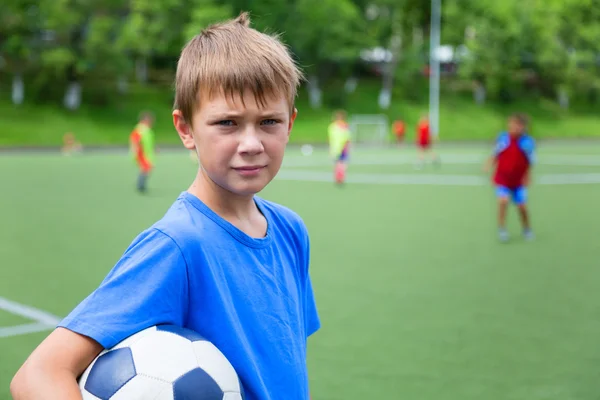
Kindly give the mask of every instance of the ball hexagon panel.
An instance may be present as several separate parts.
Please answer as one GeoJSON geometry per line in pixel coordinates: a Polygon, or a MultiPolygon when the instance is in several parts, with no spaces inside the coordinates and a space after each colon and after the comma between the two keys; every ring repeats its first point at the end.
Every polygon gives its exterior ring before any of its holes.
{"type": "Polygon", "coordinates": [[[131,346],[131,350],[138,374],[150,376],[171,383],[188,372],[197,367],[197,363],[192,344],[189,340],[180,336],[167,332],[158,331],[149,336],[143,337],[131,346]],[[158,342],[161,346],[156,346],[158,342]]]}
{"type": "Polygon", "coordinates": [[[199,341],[205,341],[206,339],[196,332],[192,330],[174,325],[160,325],[156,326],[156,331],[169,332],[174,334],[185,338],[192,342],[199,341]]]}
{"type": "Polygon", "coordinates": [[[91,394],[102,400],[109,400],[119,389],[136,376],[136,369],[133,358],[132,351],[128,348],[123,348],[112,351],[110,351],[98,357],[85,381],[84,389],[91,394]]]}
{"type": "Polygon", "coordinates": [[[201,368],[209,374],[217,383],[223,392],[240,392],[241,390],[236,372],[229,362],[225,357],[220,350],[215,347],[212,343],[205,341],[199,341],[192,344],[198,365],[201,368]]]}
{"type": "Polygon", "coordinates": [[[175,381],[173,386],[174,400],[223,400],[224,394],[220,387],[210,375],[199,367],[190,371],[186,374],[175,381]],[[201,397],[197,394],[202,393],[201,397]]]}
{"type": "Polygon", "coordinates": [[[116,393],[110,400],[129,400],[133,399],[172,400],[173,398],[172,394],[173,392],[172,384],[155,379],[142,375],[137,375],[116,393]]]}

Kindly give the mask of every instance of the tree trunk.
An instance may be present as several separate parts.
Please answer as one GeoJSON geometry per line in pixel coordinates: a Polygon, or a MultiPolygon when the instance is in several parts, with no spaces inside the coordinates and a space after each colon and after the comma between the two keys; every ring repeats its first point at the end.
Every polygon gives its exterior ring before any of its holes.
{"type": "Polygon", "coordinates": [[[24,84],[23,79],[21,74],[16,74],[13,76],[12,87],[12,100],[13,104],[18,105],[22,104],[24,100],[24,84]]]}
{"type": "Polygon", "coordinates": [[[147,83],[148,79],[148,66],[145,58],[141,57],[136,59],[135,69],[137,81],[141,83],[147,83]]]}
{"type": "Polygon", "coordinates": [[[358,80],[356,77],[351,77],[346,80],[344,87],[345,92],[349,94],[355,92],[356,88],[357,88],[358,80]]]}
{"type": "Polygon", "coordinates": [[[64,100],[64,105],[67,109],[72,110],[76,110],[80,107],[81,103],[81,83],[74,81],[70,82],[65,93],[64,100]]]}
{"type": "Polygon", "coordinates": [[[319,87],[318,79],[316,75],[310,75],[307,84],[307,90],[308,88],[310,106],[314,109],[319,109],[322,105],[322,93],[319,87]]]}
{"type": "Polygon", "coordinates": [[[481,105],[485,104],[486,100],[486,89],[484,85],[480,82],[476,81],[474,85],[473,92],[474,99],[477,105],[481,105]]]}
{"type": "Polygon", "coordinates": [[[391,104],[392,92],[394,84],[394,77],[400,57],[400,52],[402,43],[402,39],[399,33],[393,35],[390,41],[390,49],[392,57],[389,63],[383,67],[382,86],[378,100],[379,107],[382,109],[388,109],[391,104]]]}
{"type": "MultiPolygon", "coordinates": [[[[380,109],[388,109],[391,104],[392,92],[394,84],[394,77],[400,58],[400,53],[402,46],[402,34],[400,18],[399,14],[393,15],[393,14],[389,17],[392,18],[392,30],[389,43],[389,49],[391,53],[391,61],[385,65],[383,69],[382,86],[378,101],[380,109]]],[[[399,11],[395,11],[397,14],[399,11]]]]}
{"type": "Polygon", "coordinates": [[[562,88],[558,90],[558,99],[557,99],[560,106],[563,110],[565,110],[569,109],[570,104],[570,100],[568,92],[563,88],[562,88]]]}
{"type": "Polygon", "coordinates": [[[122,75],[118,77],[117,82],[117,89],[119,94],[124,94],[128,93],[129,88],[129,84],[126,76],[122,75]]]}

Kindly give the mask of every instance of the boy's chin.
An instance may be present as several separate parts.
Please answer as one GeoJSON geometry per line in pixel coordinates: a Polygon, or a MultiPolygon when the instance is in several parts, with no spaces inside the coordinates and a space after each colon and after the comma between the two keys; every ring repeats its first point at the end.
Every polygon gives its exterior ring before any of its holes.
{"type": "Polygon", "coordinates": [[[257,182],[257,183],[241,185],[232,185],[230,191],[237,196],[246,197],[254,196],[260,192],[266,187],[268,183],[263,184],[257,182]]]}
{"type": "Polygon", "coordinates": [[[247,182],[235,180],[234,181],[224,182],[220,186],[221,188],[235,196],[242,197],[250,197],[255,195],[263,190],[267,186],[270,181],[262,180],[258,181],[251,181],[247,182]]]}

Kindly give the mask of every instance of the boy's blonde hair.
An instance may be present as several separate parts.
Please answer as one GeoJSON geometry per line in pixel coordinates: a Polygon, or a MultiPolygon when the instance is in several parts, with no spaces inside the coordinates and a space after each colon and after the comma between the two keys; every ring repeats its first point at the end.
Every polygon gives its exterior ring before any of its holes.
{"type": "Polygon", "coordinates": [[[509,119],[513,119],[520,123],[524,128],[527,128],[529,123],[529,119],[526,113],[513,113],[509,118],[509,119]]]}
{"type": "Polygon", "coordinates": [[[347,116],[347,114],[345,110],[337,109],[333,114],[333,120],[346,120],[347,116]]]}
{"type": "Polygon", "coordinates": [[[285,96],[289,103],[291,113],[299,84],[303,76],[284,45],[277,36],[271,36],[257,31],[249,27],[250,21],[248,13],[243,12],[236,19],[210,26],[190,40],[183,49],[178,62],[175,86],[175,109],[179,109],[187,123],[191,124],[193,112],[199,107],[200,93],[212,96],[219,91],[231,97],[238,93],[243,100],[243,92],[250,89],[260,107],[265,105],[267,96],[285,96]]]}

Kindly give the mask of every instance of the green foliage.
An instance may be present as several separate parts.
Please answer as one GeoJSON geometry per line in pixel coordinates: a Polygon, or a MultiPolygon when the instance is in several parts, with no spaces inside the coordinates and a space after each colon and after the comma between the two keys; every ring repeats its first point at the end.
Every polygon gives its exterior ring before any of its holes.
{"type": "MultiPolygon", "coordinates": [[[[135,64],[143,60],[153,70],[164,69],[163,75],[172,75],[179,52],[188,40],[210,24],[236,16],[241,11],[250,11],[253,27],[266,32],[280,34],[308,75],[317,77],[326,97],[342,104],[346,101],[343,93],[337,95],[327,94],[328,89],[339,90],[346,78],[356,73],[361,51],[376,46],[391,49],[397,54],[394,93],[407,98],[418,98],[423,89],[415,78],[427,62],[430,0],[134,0],[126,2],[118,0],[4,0],[0,9],[0,74],[9,77],[14,74],[26,75],[27,98],[44,99],[47,93],[63,91],[69,81],[77,80],[84,83],[84,93],[92,86],[102,96],[114,96],[117,79],[132,78],[135,64]],[[400,43],[394,51],[393,40],[400,43]]],[[[594,101],[600,91],[600,69],[597,62],[600,46],[600,0],[443,0],[443,44],[466,46],[469,55],[460,61],[460,78],[483,82],[490,98],[514,101],[519,96],[555,98],[558,92],[565,93],[575,101],[594,101]]]]}
{"type": "Polygon", "coordinates": [[[186,41],[198,34],[209,25],[216,22],[223,21],[233,16],[233,10],[231,6],[227,4],[218,4],[212,0],[194,0],[189,21],[185,27],[184,32],[184,38],[186,41]]]}
{"type": "MultiPolygon", "coordinates": [[[[330,77],[334,71],[333,66],[351,66],[358,57],[361,49],[373,43],[368,37],[364,35],[365,24],[356,5],[349,0],[296,0],[294,12],[290,17],[286,37],[300,59],[301,63],[309,74],[315,74],[321,77],[330,77]]],[[[346,75],[350,72],[346,69],[346,75]]]]}
{"type": "Polygon", "coordinates": [[[600,29],[594,22],[600,18],[599,2],[595,0],[504,0],[500,2],[491,0],[455,0],[444,3],[444,38],[455,45],[466,44],[470,54],[461,66],[461,76],[483,81],[490,95],[497,98],[536,94],[544,96],[555,96],[559,90],[573,96],[586,92],[591,87],[597,87],[599,76],[596,60],[600,50],[600,29]]]}

